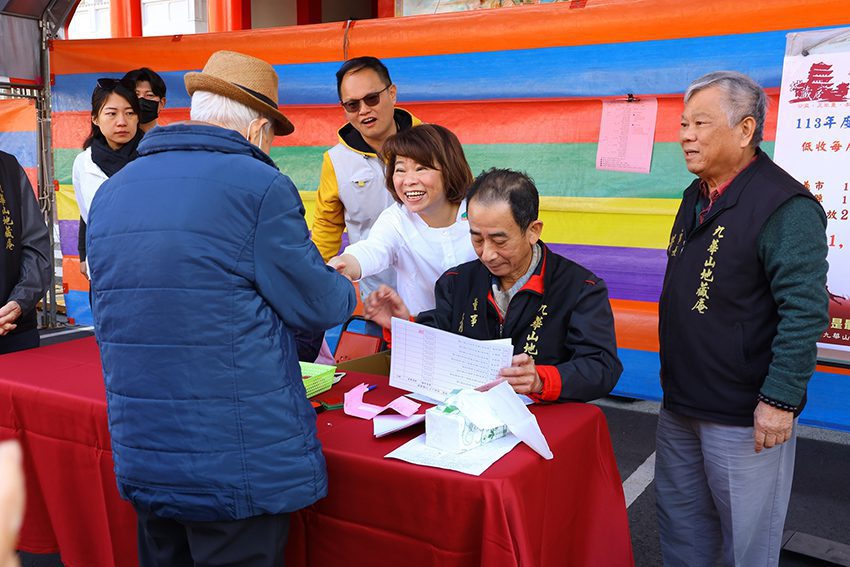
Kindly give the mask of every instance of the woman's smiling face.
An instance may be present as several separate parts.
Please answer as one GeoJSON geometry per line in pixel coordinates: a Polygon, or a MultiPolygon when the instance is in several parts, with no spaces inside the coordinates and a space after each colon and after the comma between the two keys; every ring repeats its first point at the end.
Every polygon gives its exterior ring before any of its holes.
{"type": "Polygon", "coordinates": [[[396,194],[403,205],[412,212],[428,216],[439,214],[443,208],[451,205],[446,198],[441,170],[421,164],[410,158],[403,156],[397,156],[393,171],[393,183],[396,194]]]}

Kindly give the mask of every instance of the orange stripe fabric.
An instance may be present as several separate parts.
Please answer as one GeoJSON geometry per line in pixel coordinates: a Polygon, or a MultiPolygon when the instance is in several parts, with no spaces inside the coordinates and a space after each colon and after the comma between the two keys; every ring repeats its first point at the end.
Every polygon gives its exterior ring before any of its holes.
{"type": "MultiPolygon", "coordinates": [[[[630,3],[589,0],[585,8],[573,11],[566,2],[502,10],[482,10],[450,14],[379,19],[351,22],[348,35],[348,57],[373,55],[385,58],[519,49],[626,42],[723,35],[847,24],[846,0],[776,0],[689,2],[678,0],[648,0],[630,3]]],[[[275,64],[340,61],[345,58],[345,22],[224,33],[104,40],[52,41],[52,63],[56,74],[93,72],[118,73],[144,65],[163,71],[200,69],[213,50],[232,49],[256,56],[275,64]]]]}
{"type": "Polygon", "coordinates": [[[69,290],[88,291],[89,287],[89,281],[80,273],[80,263],[79,256],[64,256],[62,261],[63,271],[62,276],[63,282],[69,290]]]}
{"type": "MultiPolygon", "coordinates": [[[[400,105],[424,121],[442,125],[453,131],[464,144],[594,143],[598,141],[602,104],[599,100],[576,99],[552,100],[458,102],[400,103],[400,105]]],[[[318,105],[314,106],[283,106],[282,110],[297,128],[291,136],[275,137],[274,146],[331,146],[337,142],[336,132],[346,121],[339,106],[318,105]]],[[[54,146],[61,148],[78,148],[90,131],[89,114],[84,112],[54,113],[54,146]]],[[[658,111],[655,142],[678,142],[678,131],[683,104],[681,96],[664,95],[658,99],[658,111]]],[[[765,126],[764,139],[770,141],[775,138],[778,96],[773,93],[765,126]]],[[[189,109],[164,109],[159,124],[166,124],[189,119],[189,109]]]]}
{"type": "Polygon", "coordinates": [[[626,3],[614,0],[588,0],[584,9],[575,10],[566,2],[502,10],[482,10],[430,16],[405,17],[401,20],[373,20],[358,23],[352,30],[350,56],[377,54],[384,57],[399,57],[434,54],[490,51],[558,46],[582,45],[710,36],[846,24],[846,0],[759,0],[748,2],[733,0],[713,0],[709,2],[683,2],[679,0],[650,0],[626,3]]]}
{"type": "Polygon", "coordinates": [[[658,352],[659,348],[658,331],[658,304],[653,302],[645,302],[628,300],[610,299],[614,315],[618,347],[637,350],[658,352]]]}
{"type": "Polygon", "coordinates": [[[825,373],[846,375],[850,376],[850,368],[845,368],[823,365],[816,365],[816,371],[825,373]]]}
{"type": "Polygon", "coordinates": [[[38,168],[24,168],[25,173],[33,189],[36,199],[38,199],[38,168]]]}
{"type": "Polygon", "coordinates": [[[283,28],[272,28],[220,33],[92,40],[52,40],[51,45],[51,61],[54,74],[88,73],[93,72],[123,74],[128,69],[147,66],[159,71],[201,70],[212,52],[228,49],[255,56],[273,64],[302,63],[343,60],[344,23],[335,23],[283,28]]]}
{"type": "Polygon", "coordinates": [[[35,101],[27,99],[4,99],[0,101],[0,132],[31,132],[37,130],[37,125],[35,105],[35,101]]]}

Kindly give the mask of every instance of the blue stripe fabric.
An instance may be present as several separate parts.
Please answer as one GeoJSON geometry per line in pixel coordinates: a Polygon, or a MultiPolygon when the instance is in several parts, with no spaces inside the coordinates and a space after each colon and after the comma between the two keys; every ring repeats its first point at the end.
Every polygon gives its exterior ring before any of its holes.
{"type": "MultiPolygon", "coordinates": [[[[98,79],[103,77],[120,78],[120,75],[104,73],[85,73],[83,74],[64,74],[55,76],[55,82],[52,92],[52,106],[54,112],[91,112],[91,96],[98,79]]],[[[192,69],[186,71],[165,72],[159,73],[166,83],[167,97],[167,107],[172,108],[188,108],[190,99],[186,91],[183,76],[192,69]]]]}
{"type": "MultiPolygon", "coordinates": [[[[757,33],[636,42],[467,53],[385,59],[394,82],[399,86],[399,101],[426,101],[621,96],[627,93],[663,94],[683,92],[690,81],[708,72],[723,69],[737,70],[749,74],[767,89],[780,85],[787,30],[757,33]]],[[[334,75],[341,62],[275,65],[281,80],[280,97],[281,104],[317,105],[338,103],[334,75]]],[[[54,91],[54,111],[89,111],[91,92],[100,74],[57,75],[54,91]]],[[[183,84],[184,71],[163,73],[168,89],[168,103],[171,108],[189,107],[189,99],[183,84]]]]}
{"type": "MultiPolygon", "coordinates": [[[[850,376],[816,371],[808,384],[808,399],[806,407],[800,417],[800,423],[819,427],[846,431],[850,431],[850,412],[846,412],[846,400],[850,399],[850,376]]],[[[660,360],[657,352],[644,351],[619,348],[618,353],[624,367],[624,371],[616,387],[612,393],[619,396],[660,401],[663,395],[659,382],[660,360]]]]}
{"type": "Polygon", "coordinates": [[[0,150],[13,155],[17,158],[22,167],[27,168],[37,167],[38,163],[37,156],[37,136],[35,131],[11,132],[4,132],[0,131],[0,150]]]}
{"type": "Polygon", "coordinates": [[[77,325],[93,325],[93,320],[89,302],[89,296],[87,291],[82,291],[68,290],[64,295],[68,317],[73,319],[77,325]]]}
{"type": "Polygon", "coordinates": [[[662,399],[663,393],[661,389],[659,380],[660,364],[659,354],[657,352],[618,348],[618,355],[625,368],[612,394],[625,397],[658,401],[662,399]]]}

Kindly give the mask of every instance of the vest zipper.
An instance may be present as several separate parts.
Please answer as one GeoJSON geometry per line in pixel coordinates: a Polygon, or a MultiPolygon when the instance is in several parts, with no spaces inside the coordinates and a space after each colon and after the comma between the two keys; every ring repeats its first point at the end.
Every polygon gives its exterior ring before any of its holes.
{"type": "Polygon", "coordinates": [[[504,322],[507,315],[506,311],[504,318],[492,294],[492,292],[488,292],[487,300],[493,307],[496,312],[499,319],[499,339],[503,338],[503,334],[504,322]]]}

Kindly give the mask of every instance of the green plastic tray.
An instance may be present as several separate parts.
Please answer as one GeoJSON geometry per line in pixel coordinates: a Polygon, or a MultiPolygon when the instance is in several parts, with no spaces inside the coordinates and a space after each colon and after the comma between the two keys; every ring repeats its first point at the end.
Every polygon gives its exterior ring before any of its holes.
{"type": "Polygon", "coordinates": [[[301,369],[302,377],[306,377],[303,381],[307,397],[310,398],[326,391],[331,388],[336,367],[334,366],[303,362],[299,362],[301,369]]]}

